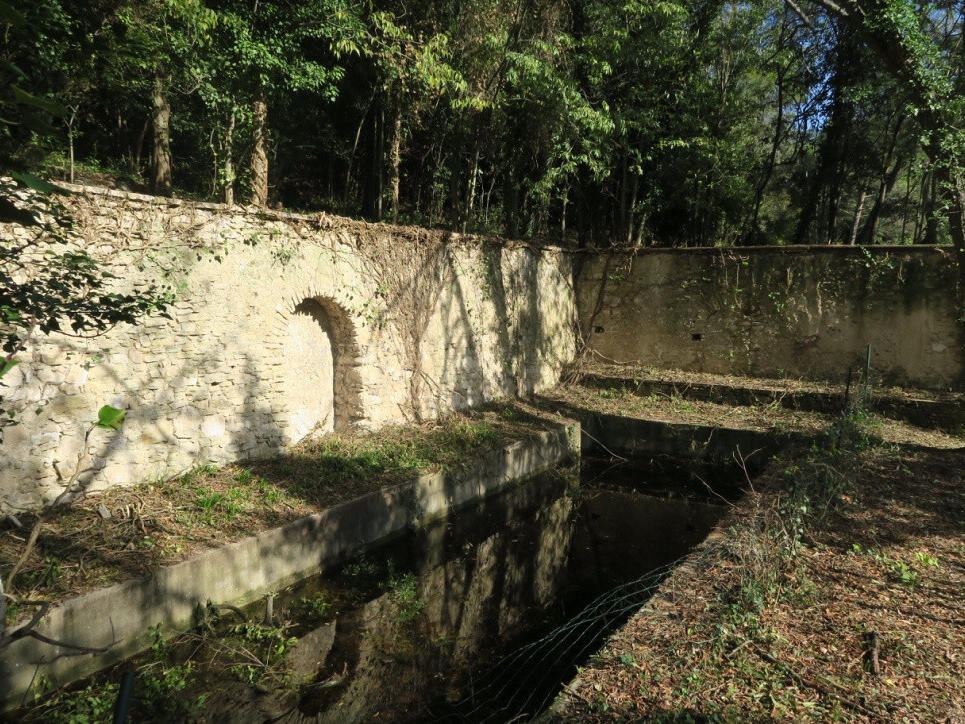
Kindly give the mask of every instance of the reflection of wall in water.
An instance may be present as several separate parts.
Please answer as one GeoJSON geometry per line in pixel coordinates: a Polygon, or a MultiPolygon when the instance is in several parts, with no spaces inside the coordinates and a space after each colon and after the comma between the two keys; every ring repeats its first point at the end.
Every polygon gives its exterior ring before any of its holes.
{"type": "Polygon", "coordinates": [[[419,576],[418,592],[427,604],[420,619],[410,624],[400,623],[396,604],[389,592],[365,604],[360,611],[338,620],[336,642],[325,673],[340,671],[347,662],[350,670],[349,680],[339,696],[328,698],[321,721],[365,720],[378,710],[385,714],[416,713],[434,693],[463,686],[458,678],[464,668],[478,665],[478,659],[501,642],[512,641],[542,617],[544,610],[552,606],[565,576],[573,530],[572,517],[575,501],[564,493],[562,481],[552,481],[541,486],[528,485],[485,503],[484,525],[470,531],[458,524],[433,526],[424,536],[424,555],[415,573],[419,576]],[[438,671],[447,672],[444,681],[435,676],[438,671]]]}

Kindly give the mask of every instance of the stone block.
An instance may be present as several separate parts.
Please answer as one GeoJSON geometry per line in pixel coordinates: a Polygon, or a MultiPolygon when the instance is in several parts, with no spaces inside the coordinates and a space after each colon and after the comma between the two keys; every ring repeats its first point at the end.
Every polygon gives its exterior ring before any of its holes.
{"type": "Polygon", "coordinates": [[[172,423],[174,436],[180,439],[190,439],[196,437],[200,431],[201,417],[197,409],[192,407],[183,407],[179,412],[171,421],[172,423]]]}
{"type": "Polygon", "coordinates": [[[225,422],[223,416],[219,415],[210,415],[203,418],[201,426],[201,433],[204,437],[211,438],[223,438],[226,433],[225,422]]]}

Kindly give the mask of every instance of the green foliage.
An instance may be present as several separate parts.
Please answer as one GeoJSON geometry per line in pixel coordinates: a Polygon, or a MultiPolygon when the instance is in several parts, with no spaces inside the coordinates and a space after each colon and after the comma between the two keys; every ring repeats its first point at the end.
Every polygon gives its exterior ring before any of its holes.
{"type": "Polygon", "coordinates": [[[69,693],[57,692],[51,696],[52,701],[47,702],[49,707],[46,712],[46,721],[58,724],[96,724],[110,720],[115,704],[119,688],[117,684],[107,683],[93,683],[84,688],[69,693]]]}
{"type": "Polygon", "coordinates": [[[412,573],[409,573],[393,577],[386,583],[391,599],[396,607],[396,614],[399,621],[404,624],[412,623],[421,613],[426,605],[426,601],[418,595],[418,580],[412,573]]]}
{"type": "Polygon", "coordinates": [[[242,681],[250,685],[257,683],[266,677],[277,677],[283,660],[287,652],[298,640],[294,637],[286,636],[283,628],[274,626],[248,622],[230,627],[229,636],[221,645],[222,655],[235,653],[244,654],[249,648],[254,653],[242,656],[244,662],[229,666],[230,671],[242,681]]]}
{"type": "MultiPolygon", "coordinates": [[[[9,356],[24,348],[30,334],[37,330],[44,334],[57,333],[84,336],[99,334],[118,324],[135,322],[142,316],[153,312],[167,317],[165,310],[170,297],[163,287],[149,286],[140,292],[122,293],[110,289],[116,277],[79,245],[69,231],[69,218],[65,209],[54,200],[35,194],[14,203],[17,209],[29,215],[30,222],[22,237],[0,239],[0,345],[9,356]]],[[[0,191],[7,199],[14,198],[14,186],[0,182],[0,191]]]]}
{"type": "Polygon", "coordinates": [[[321,591],[313,596],[300,598],[295,607],[295,610],[300,616],[309,620],[320,622],[329,620],[335,613],[333,605],[321,591]]]}
{"type": "Polygon", "coordinates": [[[579,239],[583,242],[678,245],[743,243],[944,241],[950,236],[936,215],[952,211],[965,148],[965,78],[959,48],[963,19],[954,4],[918,5],[902,0],[841,0],[845,14],[806,21],[777,0],[734,5],[712,0],[609,3],[598,0],[515,4],[483,0],[449,6],[381,0],[364,5],[340,0],[161,0],[84,3],[77,0],[6,2],[0,20],[7,47],[0,54],[0,160],[19,171],[42,168],[44,158],[63,158],[68,145],[82,157],[76,166],[92,176],[144,177],[154,92],[169,102],[176,183],[188,194],[224,198],[249,176],[238,168],[261,132],[253,104],[268,104],[268,153],[280,176],[273,193],[288,205],[381,216],[398,177],[400,219],[455,228],[579,239]]]}
{"type": "Polygon", "coordinates": [[[98,413],[98,421],[95,423],[97,427],[114,430],[119,430],[126,416],[126,411],[107,405],[101,408],[98,413]]]}

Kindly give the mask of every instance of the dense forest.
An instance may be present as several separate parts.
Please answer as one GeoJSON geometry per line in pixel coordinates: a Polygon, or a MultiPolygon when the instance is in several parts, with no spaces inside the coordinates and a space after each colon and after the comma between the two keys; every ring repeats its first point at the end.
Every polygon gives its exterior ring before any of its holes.
{"type": "Polygon", "coordinates": [[[965,84],[964,1],[947,0],[923,6],[903,0],[802,1],[648,0],[471,0],[439,2],[324,0],[6,0],[0,3],[0,160],[5,166],[58,179],[111,184],[137,191],[335,213],[459,230],[551,239],[577,245],[633,244],[666,246],[816,243],[940,243],[952,241],[961,222],[962,90],[965,84]]]}

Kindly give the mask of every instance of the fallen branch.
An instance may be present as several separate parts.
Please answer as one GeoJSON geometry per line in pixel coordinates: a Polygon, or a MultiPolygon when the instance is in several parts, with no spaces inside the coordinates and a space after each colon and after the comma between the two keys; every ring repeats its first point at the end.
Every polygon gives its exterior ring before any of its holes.
{"type": "Polygon", "coordinates": [[[622,456],[617,454],[608,448],[599,440],[587,432],[585,426],[581,431],[583,435],[585,435],[595,442],[608,453],[614,458],[627,462],[628,458],[622,456]]]}
{"type": "Polygon", "coordinates": [[[117,644],[112,622],[112,641],[104,647],[93,647],[69,643],[51,638],[36,631],[35,628],[49,611],[51,603],[47,601],[21,601],[20,604],[38,606],[37,610],[29,622],[18,628],[11,633],[0,638],[0,649],[5,648],[17,640],[29,637],[58,648],[70,650],[59,654],[46,664],[65,657],[104,653],[117,644]]]}
{"type": "Polygon", "coordinates": [[[227,610],[236,614],[240,618],[242,622],[247,623],[248,619],[245,613],[239,608],[230,604],[210,604],[210,608],[216,611],[221,610],[227,610]]]}
{"type": "Polygon", "coordinates": [[[779,667],[793,680],[800,684],[813,689],[824,695],[834,699],[851,709],[872,718],[881,719],[883,715],[870,709],[815,681],[797,673],[787,665],[761,649],[754,642],[749,642],[752,650],[761,658],[767,662],[779,667]]]}

